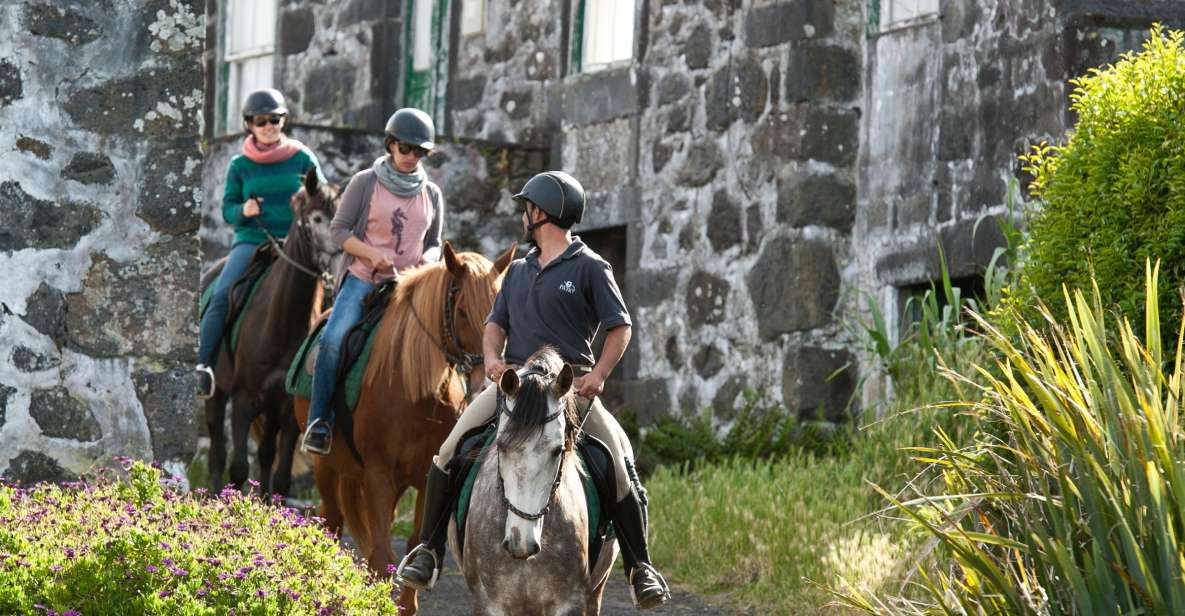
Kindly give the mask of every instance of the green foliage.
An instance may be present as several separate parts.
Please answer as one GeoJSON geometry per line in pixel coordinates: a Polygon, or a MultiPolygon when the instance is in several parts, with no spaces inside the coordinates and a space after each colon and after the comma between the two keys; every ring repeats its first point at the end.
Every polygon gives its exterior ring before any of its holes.
{"type": "Polygon", "coordinates": [[[1181,304],[1177,286],[1185,277],[1185,50],[1182,33],[1155,26],[1141,53],[1128,53],[1112,66],[1091,70],[1087,76],[1073,80],[1072,108],[1079,120],[1063,146],[1039,145],[1022,159],[1035,179],[1030,189],[1045,203],[1032,220],[1026,276],[1038,295],[1048,301],[1055,316],[1066,313],[1061,287],[1089,288],[1092,274],[1108,284],[1099,290],[1104,307],[1118,307],[1122,314],[1139,324],[1145,299],[1140,266],[1148,259],[1161,260],[1168,285],[1161,287],[1158,301],[1166,310],[1163,335],[1170,336],[1178,329],[1181,304]]]}
{"type": "Polygon", "coordinates": [[[1185,612],[1185,466],[1185,430],[1181,415],[1182,384],[1185,380],[1179,335],[1174,362],[1167,364],[1162,342],[1157,270],[1146,265],[1143,339],[1126,319],[1111,333],[1099,284],[1089,298],[1081,292],[1065,293],[1069,314],[1063,321],[1044,310],[1042,328],[1021,324],[1021,337],[1011,338],[982,320],[983,337],[998,353],[995,375],[982,368],[948,377],[962,382],[978,381],[978,396],[964,401],[969,413],[997,429],[962,444],[951,438],[932,448],[915,450],[941,475],[943,490],[909,499],[889,497],[895,506],[946,548],[954,562],[948,567],[919,569],[920,585],[927,597],[913,600],[854,591],[842,598],[850,606],[881,614],[1175,614],[1185,612]]]}
{"type": "Polygon", "coordinates": [[[374,580],[314,519],[306,518],[293,509],[271,506],[232,490],[209,498],[182,492],[162,478],[160,470],[140,462],[129,463],[126,479],[112,479],[103,473],[92,483],[59,485],[41,484],[26,490],[0,485],[0,614],[96,614],[115,615],[168,614],[389,614],[395,611],[389,582],[374,580]]]}

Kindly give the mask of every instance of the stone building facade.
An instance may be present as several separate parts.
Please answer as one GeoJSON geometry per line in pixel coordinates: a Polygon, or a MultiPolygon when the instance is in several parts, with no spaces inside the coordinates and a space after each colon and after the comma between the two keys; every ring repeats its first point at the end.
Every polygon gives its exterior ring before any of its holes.
{"type": "MultiPolygon", "coordinates": [[[[958,283],[971,286],[1002,240],[995,226],[976,221],[1005,214],[1010,195],[1022,199],[1016,155],[1042,139],[1057,139],[1069,125],[1066,79],[1138,46],[1151,22],[1185,23],[1185,3],[1177,1],[1055,0],[603,0],[349,0],[285,0],[276,7],[272,82],[292,99],[293,115],[313,141],[324,143],[339,181],[377,156],[382,121],[397,107],[413,101],[430,110],[449,145],[432,171],[441,181],[456,222],[445,231],[463,247],[492,252],[518,235],[509,194],[534,167],[560,168],[575,174],[590,192],[590,212],[577,232],[611,261],[635,319],[635,340],[616,376],[613,395],[647,421],[676,409],[711,408],[726,422],[745,388],[764,392],[804,418],[841,420],[867,365],[848,324],[871,296],[887,315],[899,315],[904,298],[938,275],[937,245],[941,243],[958,283]],[[588,24],[593,6],[626,6],[631,45],[623,59],[591,67],[588,24]],[[511,158],[526,162],[512,171],[490,163],[511,158]],[[367,135],[365,149],[341,147],[359,135],[367,135]]],[[[230,136],[217,142],[206,170],[207,217],[204,238],[227,237],[212,215],[225,160],[236,146],[230,136]]],[[[227,91],[224,54],[215,45],[206,59],[211,91],[227,91]]],[[[211,136],[236,107],[214,96],[206,114],[211,136]]],[[[223,39],[229,2],[210,3],[211,41],[223,39]]]]}
{"type": "Polygon", "coordinates": [[[98,0],[86,3],[40,0],[0,2],[0,473],[7,480],[66,479],[120,454],[161,461],[178,473],[193,455],[199,430],[188,372],[196,354],[195,291],[200,262],[198,239],[201,174],[203,7],[193,0],[98,0]]]}

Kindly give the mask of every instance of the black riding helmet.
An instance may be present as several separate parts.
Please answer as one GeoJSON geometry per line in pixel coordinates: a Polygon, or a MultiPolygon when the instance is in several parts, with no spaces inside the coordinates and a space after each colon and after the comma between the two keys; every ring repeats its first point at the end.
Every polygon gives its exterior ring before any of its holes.
{"type": "Polygon", "coordinates": [[[567,229],[581,222],[585,208],[585,192],[581,184],[573,177],[563,171],[549,171],[536,175],[528,181],[520,192],[512,197],[518,201],[528,201],[546,213],[551,222],[562,228],[567,229]]]}
{"type": "Polygon", "coordinates": [[[434,138],[434,124],[430,116],[425,112],[415,108],[402,108],[397,111],[388,119],[385,130],[387,137],[398,141],[430,150],[435,147],[434,138]]]}
{"type": "Polygon", "coordinates": [[[253,116],[263,114],[286,115],[288,112],[283,95],[277,90],[268,88],[253,91],[247,95],[242,106],[242,115],[245,121],[253,116]]]}

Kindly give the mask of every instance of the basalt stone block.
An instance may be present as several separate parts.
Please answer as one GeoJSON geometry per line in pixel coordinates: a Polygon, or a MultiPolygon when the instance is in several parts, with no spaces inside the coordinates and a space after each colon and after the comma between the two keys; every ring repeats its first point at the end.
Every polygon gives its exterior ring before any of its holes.
{"type": "Polygon", "coordinates": [[[640,425],[651,425],[658,419],[670,415],[672,405],[671,400],[670,383],[665,379],[640,379],[624,381],[622,385],[622,397],[624,401],[624,407],[634,411],[640,425]]]}
{"type": "Polygon", "coordinates": [[[6,419],[7,406],[9,399],[18,391],[14,388],[6,385],[0,384],[0,429],[4,426],[6,419]]]}
{"type": "Polygon", "coordinates": [[[53,148],[48,144],[42,141],[26,136],[19,136],[16,141],[16,148],[20,151],[32,154],[42,160],[49,160],[53,148]]]}
{"type": "Polygon", "coordinates": [[[304,52],[308,49],[315,33],[315,16],[311,7],[304,6],[296,9],[283,11],[281,15],[280,30],[281,34],[279,47],[281,55],[292,55],[304,52]]]}
{"type": "Polygon", "coordinates": [[[855,189],[853,185],[834,175],[812,175],[804,178],[796,177],[779,179],[778,186],[777,217],[778,222],[798,227],[816,225],[832,227],[845,232],[851,229],[855,215],[855,189]]]}
{"type": "Polygon", "coordinates": [[[96,22],[72,9],[65,9],[48,4],[30,4],[25,6],[25,28],[33,35],[58,39],[75,45],[88,43],[97,39],[103,32],[96,22]]]}
{"type": "Polygon", "coordinates": [[[512,119],[520,120],[529,118],[531,116],[533,95],[529,89],[516,92],[507,91],[502,94],[499,105],[512,119]]]}
{"type": "Polygon", "coordinates": [[[60,346],[64,343],[66,336],[66,303],[64,293],[42,282],[37,289],[26,301],[26,313],[24,321],[41,333],[51,338],[60,346]]]}
{"type": "Polygon", "coordinates": [[[709,81],[705,92],[707,120],[708,127],[717,130],[724,130],[734,121],[739,118],[749,122],[755,121],[765,109],[768,98],[768,79],[761,65],[755,59],[746,57],[720,68],[709,81]]]}
{"type": "Polygon", "coordinates": [[[741,225],[741,209],[725,190],[718,190],[713,197],[712,207],[708,217],[707,235],[713,250],[719,253],[740,244],[743,239],[743,231],[741,225]]]}
{"type": "Polygon", "coordinates": [[[562,109],[565,119],[577,125],[586,125],[606,122],[619,118],[636,114],[640,107],[644,79],[630,67],[599,72],[562,85],[562,109]]]}
{"type": "Polygon", "coordinates": [[[320,113],[333,114],[350,107],[355,96],[355,73],[353,63],[349,60],[339,56],[336,60],[320,63],[309,72],[304,84],[303,96],[305,111],[311,114],[320,113]]]}
{"type": "Polygon", "coordinates": [[[6,59],[0,59],[0,107],[7,105],[23,96],[23,83],[19,67],[12,63],[6,59]]]}
{"type": "Polygon", "coordinates": [[[712,56],[712,42],[711,29],[701,24],[696,26],[686,40],[683,50],[688,67],[692,69],[700,69],[708,67],[712,56]]]}
{"type": "Polygon", "coordinates": [[[799,158],[810,159],[828,162],[838,166],[850,165],[855,159],[858,147],[859,115],[855,110],[840,110],[812,109],[807,113],[804,127],[805,133],[802,137],[802,150],[799,158]]]}
{"type": "Polygon", "coordinates": [[[396,17],[402,14],[399,1],[393,2],[389,0],[350,0],[337,15],[335,27],[341,28],[365,21],[380,19],[386,16],[396,17]],[[384,9],[384,5],[392,5],[389,11],[384,9]]]}
{"type": "Polygon", "coordinates": [[[32,248],[71,248],[84,236],[94,230],[100,224],[101,212],[94,205],[67,201],[59,204],[34,198],[23,190],[16,181],[0,182],[0,220],[5,221],[0,227],[0,253],[32,248]]]}
{"type": "Polygon", "coordinates": [[[69,95],[63,107],[77,127],[96,132],[102,135],[125,134],[138,129],[148,135],[160,137],[173,137],[178,134],[199,134],[198,123],[201,116],[200,109],[186,109],[180,99],[201,88],[201,76],[184,71],[146,70],[135,75],[76,91],[69,95]]]}
{"type": "MultiPolygon", "coordinates": [[[[683,360],[678,336],[669,336],[665,344],[665,356],[672,367],[678,368],[682,365],[683,360]]],[[[2,418],[0,418],[0,426],[2,426],[2,418]]]]}
{"type": "Polygon", "coordinates": [[[60,364],[60,360],[56,357],[47,356],[39,353],[25,346],[18,346],[14,351],[12,357],[12,363],[19,370],[26,373],[42,371],[56,366],[60,364]]]}
{"type": "Polygon", "coordinates": [[[170,367],[162,366],[152,366],[134,371],[132,377],[147,421],[152,443],[154,457],[158,460],[191,460],[196,450],[196,442],[192,435],[198,434],[203,427],[198,417],[192,410],[195,399],[189,371],[183,366],[175,365],[170,367]]]}
{"type": "Polygon", "coordinates": [[[720,148],[715,141],[709,139],[698,141],[691,145],[687,156],[678,174],[677,183],[691,187],[703,186],[712,181],[723,164],[723,155],[720,148]]]}
{"type": "Polygon", "coordinates": [[[694,329],[706,325],[720,323],[725,318],[727,300],[732,286],[724,279],[709,273],[701,271],[697,271],[691,276],[687,286],[686,297],[689,325],[694,329]]]}
{"type": "Polygon", "coordinates": [[[664,269],[660,270],[640,269],[634,273],[634,303],[639,306],[644,307],[656,306],[674,297],[678,274],[678,269],[664,269]]]}
{"type": "Polygon", "coordinates": [[[765,340],[774,340],[783,334],[809,330],[830,324],[839,297],[840,277],[834,254],[828,244],[820,240],[792,239],[783,237],[768,241],[761,253],[756,264],[747,276],[747,284],[757,318],[759,335],[765,340]]]}
{"type": "Polygon", "coordinates": [[[2,475],[3,479],[26,486],[41,482],[61,482],[77,480],[77,476],[63,468],[56,460],[42,453],[24,449],[20,454],[10,460],[8,468],[2,475]]]}
{"type": "Polygon", "coordinates": [[[814,347],[801,347],[788,350],[784,361],[782,377],[783,400],[786,408],[803,420],[826,419],[835,423],[847,419],[849,406],[855,391],[857,380],[853,359],[847,351],[826,349],[814,347]]]}
{"type": "Polygon", "coordinates": [[[845,101],[851,99],[858,93],[861,75],[861,67],[859,59],[854,51],[840,47],[827,45],[793,48],[789,51],[785,85],[785,100],[790,103],[821,99],[845,101]]]}
{"type": "Polygon", "coordinates": [[[692,359],[693,367],[700,376],[706,379],[711,377],[718,373],[724,364],[722,354],[714,345],[710,344],[696,351],[692,359]]]}
{"type": "Polygon", "coordinates": [[[745,387],[745,380],[737,375],[731,375],[717,391],[713,398],[712,403],[713,413],[717,419],[728,420],[735,417],[739,406],[744,404],[742,397],[745,387]]]}
{"type": "Polygon", "coordinates": [[[94,184],[105,185],[111,183],[115,177],[115,169],[110,158],[103,154],[86,152],[81,152],[73,156],[61,173],[62,177],[86,184],[94,184]]]}
{"type": "Polygon", "coordinates": [[[803,145],[802,126],[801,118],[797,112],[771,113],[757,125],[753,135],[752,144],[754,155],[764,158],[796,159],[800,157],[803,145]]]}
{"type": "Polygon", "coordinates": [[[41,389],[32,391],[29,412],[40,428],[43,434],[48,437],[90,442],[100,439],[102,435],[100,425],[89,408],[83,403],[75,398],[63,387],[56,387],[52,389],[41,389]]]}
{"type": "Polygon", "coordinates": [[[666,134],[675,134],[685,132],[691,129],[691,113],[687,105],[676,105],[669,110],[667,117],[666,134]]]}
{"type": "Polygon", "coordinates": [[[745,212],[747,233],[746,252],[750,252],[754,251],[759,247],[764,228],[763,225],[761,207],[758,205],[754,205],[747,208],[745,212]]]}
{"type": "Polygon", "coordinates": [[[144,162],[145,169],[139,178],[139,193],[136,214],[158,232],[173,235],[180,235],[197,231],[201,222],[200,207],[193,188],[201,185],[201,159],[194,140],[187,138],[182,138],[171,142],[158,140],[151,146],[149,155],[144,162]]]}
{"type": "Polygon", "coordinates": [[[749,11],[745,23],[745,36],[750,47],[764,47],[798,40],[827,37],[834,31],[834,0],[791,0],[755,8],[749,11]]]}
{"type": "Polygon", "coordinates": [[[683,100],[691,91],[691,82],[685,73],[678,72],[672,72],[664,76],[658,83],[658,104],[661,106],[668,105],[683,100]]]}
{"type": "Polygon", "coordinates": [[[471,78],[453,81],[449,85],[449,92],[453,109],[458,110],[463,110],[475,107],[483,101],[487,78],[483,75],[471,78]]]}

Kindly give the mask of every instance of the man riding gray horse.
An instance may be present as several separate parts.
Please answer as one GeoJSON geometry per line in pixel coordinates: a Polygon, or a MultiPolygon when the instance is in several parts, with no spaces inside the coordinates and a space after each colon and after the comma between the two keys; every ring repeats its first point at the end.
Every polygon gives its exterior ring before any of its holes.
{"type": "Polygon", "coordinates": [[[510,265],[484,331],[483,346],[486,375],[494,382],[472,401],[440,449],[428,474],[421,544],[411,551],[396,573],[397,582],[422,590],[432,589],[442,565],[452,496],[448,493],[450,460],[462,435],[493,420],[497,406],[497,383],[507,367],[520,366],[539,348],[550,344],[580,375],[575,384],[581,408],[589,408],[582,429],[606,444],[614,459],[617,499],[610,511],[636,606],[640,609],[656,608],[670,599],[669,590],[661,575],[650,563],[647,546],[646,501],[633,464],[633,449],[623,429],[597,398],[607,378],[622,357],[631,336],[631,320],[609,264],[570,233],[571,227],[582,220],[586,198],[581,184],[566,173],[553,171],[535,175],[513,199],[522,204],[525,238],[535,248],[510,265]],[[608,330],[600,360],[594,360],[591,342],[601,326],[608,330]]]}

